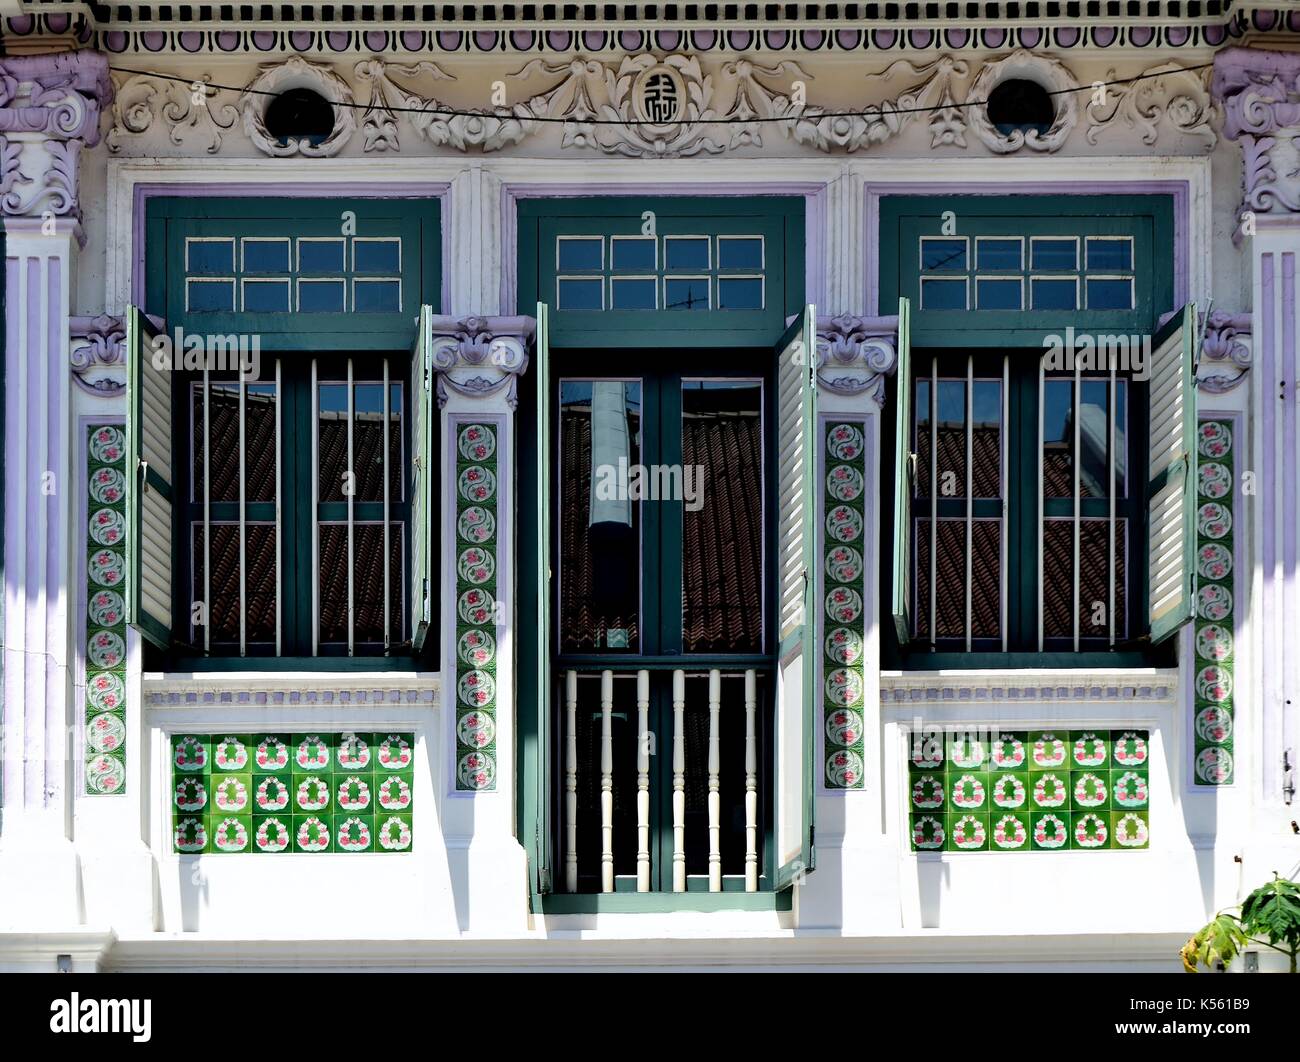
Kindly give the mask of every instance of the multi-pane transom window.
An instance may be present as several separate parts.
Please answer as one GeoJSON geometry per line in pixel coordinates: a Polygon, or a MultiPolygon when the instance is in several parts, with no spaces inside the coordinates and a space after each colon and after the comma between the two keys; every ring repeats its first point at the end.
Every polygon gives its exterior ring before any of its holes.
{"type": "Polygon", "coordinates": [[[402,237],[312,236],[285,237],[261,235],[242,237],[185,237],[185,310],[189,313],[394,313],[402,311],[402,237]]]}
{"type": "Polygon", "coordinates": [[[765,237],[760,234],[711,235],[564,235],[555,237],[556,303],[557,310],[668,310],[672,311],[763,310],[765,303],[765,237]]]}
{"type": "Polygon", "coordinates": [[[1136,307],[1134,240],[1131,236],[1036,235],[1029,237],[991,234],[975,236],[920,236],[918,242],[921,309],[931,311],[1072,311],[1076,310],[1127,311],[1136,307]]]}

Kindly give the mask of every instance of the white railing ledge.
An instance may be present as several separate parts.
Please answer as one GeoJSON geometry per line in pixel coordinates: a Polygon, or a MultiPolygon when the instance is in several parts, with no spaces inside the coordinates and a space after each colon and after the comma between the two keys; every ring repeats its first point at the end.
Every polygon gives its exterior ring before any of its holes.
{"type": "Polygon", "coordinates": [[[883,707],[920,703],[951,702],[1061,701],[1112,702],[1126,701],[1173,702],[1177,696],[1179,681],[1178,669],[1148,668],[1091,668],[1069,669],[1045,669],[990,670],[880,671],[880,694],[883,707]]]}
{"type": "Polygon", "coordinates": [[[441,678],[439,672],[321,672],[251,671],[247,672],[149,672],[142,674],[143,704],[149,709],[198,708],[220,706],[267,706],[274,707],[319,706],[363,708],[434,707],[441,703],[441,678]]]}

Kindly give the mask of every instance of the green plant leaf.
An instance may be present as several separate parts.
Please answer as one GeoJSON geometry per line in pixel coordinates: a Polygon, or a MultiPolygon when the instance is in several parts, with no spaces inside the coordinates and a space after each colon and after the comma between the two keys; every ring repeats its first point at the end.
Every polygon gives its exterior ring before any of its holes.
{"type": "Polygon", "coordinates": [[[1198,973],[1198,965],[1213,970],[1221,963],[1226,967],[1230,964],[1239,952],[1249,941],[1237,916],[1227,912],[1220,912],[1215,918],[1189,939],[1180,952],[1184,968],[1189,973],[1198,973]]]}
{"type": "Polygon", "coordinates": [[[1277,878],[1252,892],[1241,905],[1241,924],[1248,935],[1262,937],[1274,945],[1291,950],[1300,945],[1300,884],[1284,878],[1277,878]]]}

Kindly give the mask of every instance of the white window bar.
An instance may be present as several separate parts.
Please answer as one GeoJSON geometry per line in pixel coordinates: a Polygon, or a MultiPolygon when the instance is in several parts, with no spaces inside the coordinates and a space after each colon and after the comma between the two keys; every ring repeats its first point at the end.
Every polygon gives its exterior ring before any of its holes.
{"type": "Polygon", "coordinates": [[[312,656],[317,655],[319,650],[319,582],[320,576],[319,553],[319,507],[318,503],[319,483],[319,406],[317,361],[314,357],[311,361],[311,502],[310,518],[312,527],[312,656]]]}
{"type": "Polygon", "coordinates": [[[246,384],[241,368],[238,379],[239,497],[239,512],[238,516],[239,538],[239,635],[241,657],[246,655],[247,611],[247,553],[246,520],[246,384]]]}
{"type": "Polygon", "coordinates": [[[276,656],[282,653],[283,610],[282,606],[284,579],[282,517],[282,396],[281,360],[277,357],[275,367],[275,460],[276,476],[275,499],[276,571],[275,581],[276,635],[276,656]]]}
{"type": "Polygon", "coordinates": [[[973,355],[967,355],[966,398],[966,536],[965,540],[966,560],[965,641],[966,652],[970,652],[972,647],[973,613],[972,589],[973,585],[973,389],[974,380],[973,371],[974,362],[973,355]]]}
{"type": "Polygon", "coordinates": [[[1002,377],[1002,421],[1000,430],[1001,446],[999,487],[1001,494],[1000,575],[1000,620],[1002,651],[1008,650],[1008,523],[1009,518],[1008,503],[1009,447],[1009,357],[1004,354],[1002,377]]]}
{"type": "Polygon", "coordinates": [[[383,521],[382,540],[383,600],[383,645],[386,653],[389,649],[391,642],[390,591],[390,520],[389,459],[390,401],[389,365],[385,358],[383,364],[383,420],[381,468],[383,483],[383,521]]]}
{"type": "Polygon", "coordinates": [[[930,501],[931,519],[929,550],[930,554],[929,573],[930,586],[929,603],[930,608],[929,637],[931,649],[935,646],[937,639],[937,519],[938,497],[938,363],[937,358],[932,361],[930,396],[931,457],[930,501]]]}
{"type": "Polygon", "coordinates": [[[756,714],[756,673],[753,668],[745,671],[745,709],[746,719],[745,742],[745,812],[746,834],[745,878],[747,892],[757,892],[758,886],[757,830],[758,822],[756,714]]]}
{"type": "Polygon", "coordinates": [[[709,672],[708,790],[709,872],[709,892],[720,892],[722,888],[722,874],[720,844],[720,706],[720,670],[714,669],[709,672]]]}
{"type": "Polygon", "coordinates": [[[604,670],[601,674],[601,824],[602,846],[602,892],[614,892],[613,819],[613,790],[612,715],[613,685],[613,670],[604,670]]]}
{"type": "Polygon", "coordinates": [[[565,853],[566,889],[570,894],[578,891],[577,819],[578,815],[577,784],[578,762],[577,739],[577,672],[571,669],[566,672],[565,693],[566,715],[565,752],[565,770],[566,846],[565,853]]]}
{"type": "Polygon", "coordinates": [[[649,771],[650,765],[649,742],[649,670],[638,670],[637,675],[638,742],[637,761],[638,778],[637,801],[638,843],[637,862],[637,892],[650,892],[650,790],[649,771]]]}
{"type": "Polygon", "coordinates": [[[350,356],[347,361],[347,459],[345,480],[347,509],[347,601],[348,655],[353,657],[355,650],[354,575],[354,498],[356,486],[354,458],[354,380],[353,361],[350,356]]]}
{"type": "Polygon", "coordinates": [[[1072,407],[1073,433],[1073,508],[1072,609],[1073,613],[1072,632],[1073,651],[1077,652],[1080,647],[1081,576],[1080,556],[1081,540],[1081,427],[1080,423],[1082,376],[1081,362],[1076,360],[1072,407]]]}
{"type": "Polygon", "coordinates": [[[1038,370],[1038,392],[1037,461],[1037,574],[1037,650],[1042,653],[1044,646],[1044,540],[1045,535],[1044,512],[1044,462],[1043,458],[1044,440],[1044,385],[1045,370],[1040,358],[1038,370]]]}
{"type": "Polygon", "coordinates": [[[1116,451],[1117,383],[1116,368],[1112,363],[1109,374],[1108,401],[1108,489],[1109,509],[1108,532],[1108,603],[1107,607],[1108,643],[1111,649],[1115,648],[1117,623],[1116,611],[1116,451]]]}
{"type": "Polygon", "coordinates": [[[674,725],[673,732],[673,795],[672,799],[673,821],[673,892],[686,892],[685,833],[685,756],[684,713],[685,676],[684,670],[674,670],[672,696],[674,725]]]}
{"type": "Polygon", "coordinates": [[[204,548],[204,581],[203,594],[204,644],[205,653],[210,650],[211,611],[212,607],[211,582],[211,464],[210,460],[211,442],[211,422],[212,412],[210,370],[205,358],[203,372],[203,405],[204,427],[203,459],[204,471],[203,522],[204,548]]]}

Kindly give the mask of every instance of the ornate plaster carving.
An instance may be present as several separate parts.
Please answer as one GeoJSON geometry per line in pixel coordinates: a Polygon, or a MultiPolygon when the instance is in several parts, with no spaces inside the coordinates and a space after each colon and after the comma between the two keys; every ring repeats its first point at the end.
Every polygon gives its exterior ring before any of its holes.
{"type": "MultiPolygon", "coordinates": [[[[1188,70],[1176,63],[1169,62],[1146,70],[1139,75],[1144,80],[1134,80],[1127,84],[1109,85],[1091,100],[1085,111],[1091,124],[1086,133],[1088,143],[1095,145],[1102,136],[1121,126],[1139,133],[1142,144],[1149,145],[1156,143],[1162,125],[1170,127],[1177,134],[1202,137],[1209,149],[1218,141],[1211,122],[1214,111],[1214,102],[1209,91],[1210,70],[1188,70]]],[[[1113,82],[1119,75],[1111,68],[1104,81],[1113,82]]]]}
{"type": "Polygon", "coordinates": [[[125,327],[121,318],[108,315],[80,316],[70,318],[70,365],[75,383],[88,393],[108,398],[115,397],[124,392],[126,383],[125,348],[125,327]]]}
{"type": "Polygon", "coordinates": [[[536,330],[536,319],[525,316],[503,317],[470,317],[434,316],[432,320],[433,333],[432,358],[434,368],[438,375],[438,398],[440,407],[445,405],[451,393],[472,398],[486,398],[504,391],[509,405],[513,410],[517,400],[517,378],[528,368],[528,347],[536,330]]]}
{"type": "Polygon", "coordinates": [[[1212,311],[1206,323],[1198,374],[1198,388],[1210,393],[1223,393],[1233,390],[1243,381],[1252,364],[1251,333],[1251,314],[1232,314],[1220,311],[1212,311]]]}
{"type": "Polygon", "coordinates": [[[299,56],[292,56],[283,62],[264,66],[258,76],[246,86],[240,98],[244,129],[256,148],[266,154],[277,157],[300,155],[311,157],[332,157],[340,152],[355,132],[356,120],[352,105],[354,100],[350,86],[328,66],[312,63],[299,56]],[[334,125],[330,135],[318,144],[313,144],[305,138],[280,142],[266,127],[265,116],[272,97],[267,94],[281,93],[299,88],[312,89],[333,105],[334,125]]]}
{"type": "Polygon", "coordinates": [[[169,141],[183,147],[190,133],[207,138],[206,152],[213,155],[220,150],[224,134],[234,128],[239,118],[238,108],[229,102],[217,103],[218,98],[228,94],[211,86],[211,76],[204,73],[188,86],[143,75],[130,76],[120,83],[112,112],[114,122],[105,139],[110,152],[119,153],[126,138],[147,134],[157,119],[167,124],[169,141]]]}
{"type": "Polygon", "coordinates": [[[90,51],[51,55],[0,57],[0,211],[7,216],[35,216],[46,214],[80,219],[76,170],[82,144],[98,144],[100,109],[114,97],[105,56],[90,51]]]}
{"type": "Polygon", "coordinates": [[[986,102],[995,88],[1002,82],[1013,79],[1021,79],[1034,82],[1053,95],[1056,118],[1046,132],[1013,130],[1006,134],[1001,133],[989,120],[986,107],[976,106],[967,108],[971,129],[984,144],[997,154],[1011,154],[1024,147],[1041,152],[1055,152],[1063,145],[1077,122],[1077,103],[1073,89],[1077,89],[1079,83],[1067,67],[1057,59],[1022,49],[996,61],[985,64],[970,87],[968,99],[986,102]]]}
{"type": "Polygon", "coordinates": [[[1300,211],[1300,53],[1282,53],[1232,47],[1215,55],[1213,93],[1224,107],[1224,135],[1241,142],[1243,154],[1243,200],[1238,214],[1288,215],[1300,211]]]}
{"type": "Polygon", "coordinates": [[[897,363],[897,348],[898,316],[876,317],[842,315],[834,318],[822,317],[817,320],[816,367],[819,385],[836,394],[849,396],[868,394],[878,405],[883,404],[886,376],[894,374],[897,363]]]}

